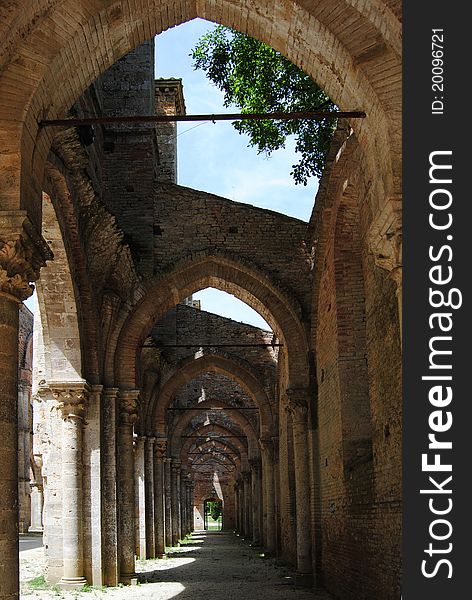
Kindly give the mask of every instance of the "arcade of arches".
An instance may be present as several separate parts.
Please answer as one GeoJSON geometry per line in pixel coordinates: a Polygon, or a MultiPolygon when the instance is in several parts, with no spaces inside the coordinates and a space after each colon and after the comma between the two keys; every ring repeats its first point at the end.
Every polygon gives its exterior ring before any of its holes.
{"type": "Polygon", "coordinates": [[[188,533],[204,527],[206,500],[222,500],[222,529],[235,530],[342,600],[391,600],[399,598],[401,565],[401,15],[397,0],[181,0],[39,0],[35,2],[0,2],[0,480],[0,599],[18,599],[18,530],[43,530],[48,581],[66,586],[128,584],[135,578],[135,558],[160,557],[188,533]],[[176,131],[174,125],[120,124],[58,129],[39,127],[40,120],[71,116],[184,113],[185,103],[180,79],[154,80],[153,35],[197,16],[236,28],[268,43],[310,74],[342,109],[366,110],[366,119],[338,124],[309,223],[177,185],[176,178],[176,131]],[[191,300],[194,293],[209,286],[231,293],[257,311],[270,326],[265,330],[211,314],[191,300]],[[37,293],[35,322],[22,302],[32,294],[34,281],[37,293]]]}

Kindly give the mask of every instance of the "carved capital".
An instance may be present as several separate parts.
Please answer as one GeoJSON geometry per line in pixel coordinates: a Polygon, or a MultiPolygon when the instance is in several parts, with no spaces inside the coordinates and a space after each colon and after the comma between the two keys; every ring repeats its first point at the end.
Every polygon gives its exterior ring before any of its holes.
{"type": "Polygon", "coordinates": [[[402,222],[401,199],[395,197],[388,199],[383,208],[377,215],[372,223],[368,233],[368,241],[370,249],[374,256],[375,264],[380,267],[390,272],[392,279],[397,282],[401,282],[402,254],[402,222]]]}
{"type": "Polygon", "coordinates": [[[249,471],[243,471],[241,474],[243,482],[249,483],[251,476],[251,472],[249,471]]]}
{"type": "Polygon", "coordinates": [[[49,382],[49,389],[54,399],[59,403],[63,418],[84,418],[86,407],[90,392],[90,386],[84,381],[79,382],[49,382]]]}
{"type": "Polygon", "coordinates": [[[120,390],[119,394],[120,406],[120,422],[124,425],[134,425],[138,421],[140,404],[139,397],[139,390],[133,389],[135,390],[120,390]]]}
{"type": "Polygon", "coordinates": [[[157,460],[163,460],[165,456],[167,445],[167,440],[165,439],[159,438],[155,438],[154,445],[154,450],[157,460]]]}
{"type": "Polygon", "coordinates": [[[250,465],[252,470],[258,474],[261,468],[261,462],[260,458],[256,457],[252,457],[254,458],[249,458],[248,461],[250,465]]]}
{"type": "Polygon", "coordinates": [[[175,472],[180,472],[181,466],[181,461],[178,459],[176,459],[172,458],[171,465],[171,469],[175,472]]]}
{"type": "Polygon", "coordinates": [[[47,260],[51,260],[53,256],[52,252],[46,242],[35,229],[29,220],[25,211],[1,211],[0,216],[0,291],[13,296],[21,301],[31,296],[34,290],[32,283],[39,278],[41,267],[45,266],[47,260]]]}
{"type": "Polygon", "coordinates": [[[310,398],[310,392],[305,388],[288,388],[285,392],[283,403],[284,409],[294,418],[301,418],[306,419],[307,415],[310,398]]]}

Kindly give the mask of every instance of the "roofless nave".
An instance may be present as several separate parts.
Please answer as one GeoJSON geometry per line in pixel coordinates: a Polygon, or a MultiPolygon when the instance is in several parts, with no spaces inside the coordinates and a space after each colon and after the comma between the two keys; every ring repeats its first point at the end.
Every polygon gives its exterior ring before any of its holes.
{"type": "MultiPolygon", "coordinates": [[[[223,527],[239,531],[341,599],[397,599],[400,575],[401,306],[400,123],[400,24],[397,3],[262,1],[155,3],[80,1],[0,5],[1,70],[0,75],[0,382],[0,598],[18,598],[18,303],[31,294],[30,282],[37,282],[40,327],[35,341],[33,478],[32,506],[39,526],[42,489],[48,579],[68,585],[129,583],[135,577],[135,556],[157,556],[191,529],[201,528],[205,502],[222,501],[223,527]],[[184,103],[178,80],[154,81],[150,38],[157,32],[197,16],[232,26],[269,43],[311,74],[341,109],[366,110],[366,120],[343,123],[337,131],[310,224],[176,185],[173,125],[109,125],[86,129],[39,129],[40,120],[66,117],[71,106],[76,116],[183,111],[184,103]],[[264,331],[219,317],[191,305],[191,294],[208,286],[230,292],[260,313],[273,331],[264,331]]],[[[20,361],[29,355],[23,346],[20,361]]]]}

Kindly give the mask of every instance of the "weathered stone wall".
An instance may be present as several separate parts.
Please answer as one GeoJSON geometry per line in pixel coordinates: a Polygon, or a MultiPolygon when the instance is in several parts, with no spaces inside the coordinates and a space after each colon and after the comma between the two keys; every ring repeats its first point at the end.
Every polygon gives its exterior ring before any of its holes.
{"type": "Polygon", "coordinates": [[[303,242],[307,224],[302,221],[271,211],[236,202],[210,194],[171,184],[162,184],[156,189],[155,204],[155,221],[154,252],[156,273],[162,273],[189,255],[207,251],[224,253],[261,270],[277,284],[296,297],[304,309],[305,317],[309,320],[309,312],[311,281],[308,259],[303,242]],[[257,240],[257,244],[250,242],[257,240]]]}
{"type": "Polygon", "coordinates": [[[195,530],[203,529],[204,505],[205,500],[214,496],[213,491],[216,491],[218,496],[223,502],[223,517],[222,528],[225,530],[233,530],[235,526],[234,485],[235,481],[233,473],[224,469],[216,464],[209,463],[199,467],[198,471],[195,471],[194,505],[194,524],[195,530]]]}
{"type": "MultiPolygon", "coordinates": [[[[103,180],[103,196],[107,207],[116,218],[119,226],[125,234],[125,240],[129,245],[139,272],[144,275],[152,275],[153,186],[156,175],[155,130],[152,124],[140,123],[138,124],[115,124],[104,127],[103,151],[104,161],[102,166],[103,180]]],[[[100,77],[99,84],[102,89],[103,115],[110,116],[149,115],[154,113],[154,40],[145,43],[126,55],[100,77]]]]}
{"type": "MultiPolygon", "coordinates": [[[[159,182],[166,182],[177,183],[177,122],[156,123],[157,157],[157,178],[159,182]]],[[[181,79],[164,79],[160,78],[155,81],[155,115],[183,115],[186,113],[181,79]]]]}
{"type": "Polygon", "coordinates": [[[160,351],[168,363],[170,368],[194,356],[199,344],[208,345],[214,343],[225,347],[204,348],[201,352],[208,353],[216,352],[246,366],[250,370],[256,374],[262,385],[267,391],[270,401],[275,402],[275,380],[278,351],[278,347],[245,347],[229,346],[233,344],[272,344],[274,337],[272,331],[267,331],[189,306],[181,303],[167,313],[165,317],[159,321],[153,329],[151,335],[156,345],[161,347],[160,351]],[[187,343],[194,346],[186,348],[172,348],[171,345],[183,345],[187,343]]]}
{"type": "MultiPolygon", "coordinates": [[[[401,524],[400,505],[401,460],[400,407],[400,342],[398,312],[394,284],[383,270],[375,268],[366,239],[366,198],[368,191],[353,162],[348,144],[342,151],[352,161],[328,165],[317,200],[315,217],[323,219],[314,225],[317,248],[314,306],[317,312],[312,321],[316,324],[315,347],[317,360],[318,394],[318,434],[313,437],[319,440],[319,495],[315,506],[321,528],[317,558],[326,587],[340,598],[370,600],[380,597],[391,600],[399,596],[401,524]]],[[[316,499],[315,489],[311,496],[316,499]]]]}

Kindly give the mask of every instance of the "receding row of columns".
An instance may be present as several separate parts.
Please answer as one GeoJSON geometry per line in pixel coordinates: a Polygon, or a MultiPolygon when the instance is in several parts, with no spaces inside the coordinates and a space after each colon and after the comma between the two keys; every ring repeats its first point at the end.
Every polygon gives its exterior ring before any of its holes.
{"type": "Polygon", "coordinates": [[[152,436],[142,436],[135,439],[135,510],[136,521],[135,548],[139,559],[164,557],[166,547],[174,546],[193,530],[193,483],[182,468],[180,459],[166,457],[166,441],[152,436]]]}
{"type": "Polygon", "coordinates": [[[259,457],[249,459],[247,468],[241,471],[234,484],[235,494],[235,511],[236,531],[243,537],[250,540],[255,545],[262,545],[266,553],[275,553],[275,535],[276,521],[274,496],[274,465],[272,459],[272,440],[262,440],[261,445],[262,462],[259,457]]]}
{"type": "MultiPolygon", "coordinates": [[[[261,545],[267,554],[276,554],[279,549],[277,541],[277,510],[276,501],[279,484],[277,477],[278,461],[276,455],[276,444],[273,438],[264,438],[259,440],[261,452],[261,460],[253,458],[248,461],[250,465],[242,469],[235,483],[236,531],[246,539],[251,540],[253,544],[261,545]]],[[[295,540],[296,546],[296,565],[298,573],[310,575],[313,573],[314,540],[312,534],[310,524],[307,524],[306,515],[311,513],[310,481],[308,465],[308,433],[307,424],[309,395],[306,389],[287,389],[280,407],[290,414],[293,439],[295,484],[296,522],[295,540]]]]}

